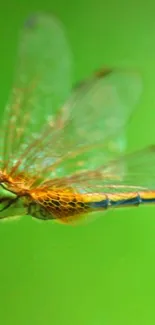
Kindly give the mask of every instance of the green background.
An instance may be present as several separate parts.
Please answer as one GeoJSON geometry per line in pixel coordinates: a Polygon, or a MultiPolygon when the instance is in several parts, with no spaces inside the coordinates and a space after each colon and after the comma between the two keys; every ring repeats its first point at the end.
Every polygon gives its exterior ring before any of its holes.
{"type": "MultiPolygon", "coordinates": [[[[84,325],[114,325],[121,324],[132,325],[155,324],[155,207],[140,207],[135,209],[107,212],[94,222],[87,225],[75,227],[63,226],[45,222],[39,223],[27,217],[18,221],[1,223],[0,228],[0,324],[5,325],[60,325],[84,325]]],[[[75,63],[75,79],[81,79],[102,65],[132,66],[133,64],[140,69],[144,82],[144,88],[142,97],[128,130],[128,145],[130,149],[140,148],[155,141],[154,127],[155,119],[155,34],[154,3],[148,1],[144,4],[140,1],[98,1],[79,0],[75,1],[65,1],[57,0],[52,3],[48,0],[40,1],[6,1],[0,7],[0,108],[3,109],[10,89],[19,29],[25,19],[32,11],[49,10],[56,14],[64,23],[73,52],[75,63]]]]}

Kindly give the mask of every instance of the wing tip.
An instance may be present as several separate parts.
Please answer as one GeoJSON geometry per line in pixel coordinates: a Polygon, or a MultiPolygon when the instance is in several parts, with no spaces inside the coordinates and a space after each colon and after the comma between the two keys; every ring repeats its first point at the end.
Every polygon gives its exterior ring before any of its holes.
{"type": "Polygon", "coordinates": [[[25,20],[24,27],[28,29],[32,29],[36,27],[38,18],[38,13],[33,13],[25,20]]]}
{"type": "Polygon", "coordinates": [[[51,21],[57,20],[56,16],[52,14],[52,13],[48,11],[49,12],[43,11],[39,11],[32,13],[27,17],[25,21],[24,26],[27,29],[33,29],[37,27],[38,27],[38,26],[41,22],[46,20],[46,21],[53,20],[51,21]]]}

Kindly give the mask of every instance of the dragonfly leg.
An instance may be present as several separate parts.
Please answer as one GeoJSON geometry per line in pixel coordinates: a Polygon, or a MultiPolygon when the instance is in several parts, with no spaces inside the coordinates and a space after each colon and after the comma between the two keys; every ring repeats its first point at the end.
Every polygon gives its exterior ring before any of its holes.
{"type": "Polygon", "coordinates": [[[7,201],[7,203],[1,210],[0,208],[0,212],[2,212],[7,209],[12,205],[17,202],[19,198],[18,197],[14,199],[8,201],[8,199],[1,199],[0,203],[2,203],[6,201],[7,201]]]}

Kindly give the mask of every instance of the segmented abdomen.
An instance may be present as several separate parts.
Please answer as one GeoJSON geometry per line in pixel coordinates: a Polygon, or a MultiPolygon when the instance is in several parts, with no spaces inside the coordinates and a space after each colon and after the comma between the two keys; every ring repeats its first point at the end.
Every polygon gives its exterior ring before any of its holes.
{"type": "Polygon", "coordinates": [[[90,212],[96,211],[100,211],[104,210],[108,208],[117,208],[129,206],[137,206],[143,204],[155,203],[155,191],[146,191],[123,193],[101,193],[103,194],[95,193],[86,193],[82,194],[69,191],[61,190],[57,191],[43,190],[37,190],[39,189],[31,191],[31,197],[32,201],[29,205],[29,213],[33,216],[39,219],[49,220],[50,219],[57,219],[60,221],[65,222],[76,221],[80,216],[90,212]]]}

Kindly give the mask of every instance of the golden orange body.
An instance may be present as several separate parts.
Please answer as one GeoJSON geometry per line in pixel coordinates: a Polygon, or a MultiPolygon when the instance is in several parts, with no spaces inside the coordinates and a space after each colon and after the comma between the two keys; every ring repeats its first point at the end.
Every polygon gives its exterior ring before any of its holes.
{"type": "Polygon", "coordinates": [[[125,144],[124,131],[127,123],[140,96],[142,88],[141,78],[137,72],[106,67],[102,68],[91,77],[80,83],[76,87],[72,87],[72,66],[70,48],[61,24],[53,16],[43,13],[35,15],[28,20],[23,28],[19,45],[18,55],[19,61],[12,92],[3,117],[0,132],[0,219],[12,216],[28,214],[36,218],[46,220],[55,219],[67,223],[76,221],[89,213],[114,208],[144,204],[155,203],[155,192],[152,183],[152,177],[154,170],[155,147],[153,146],[134,154],[124,156],[125,144]]]}

